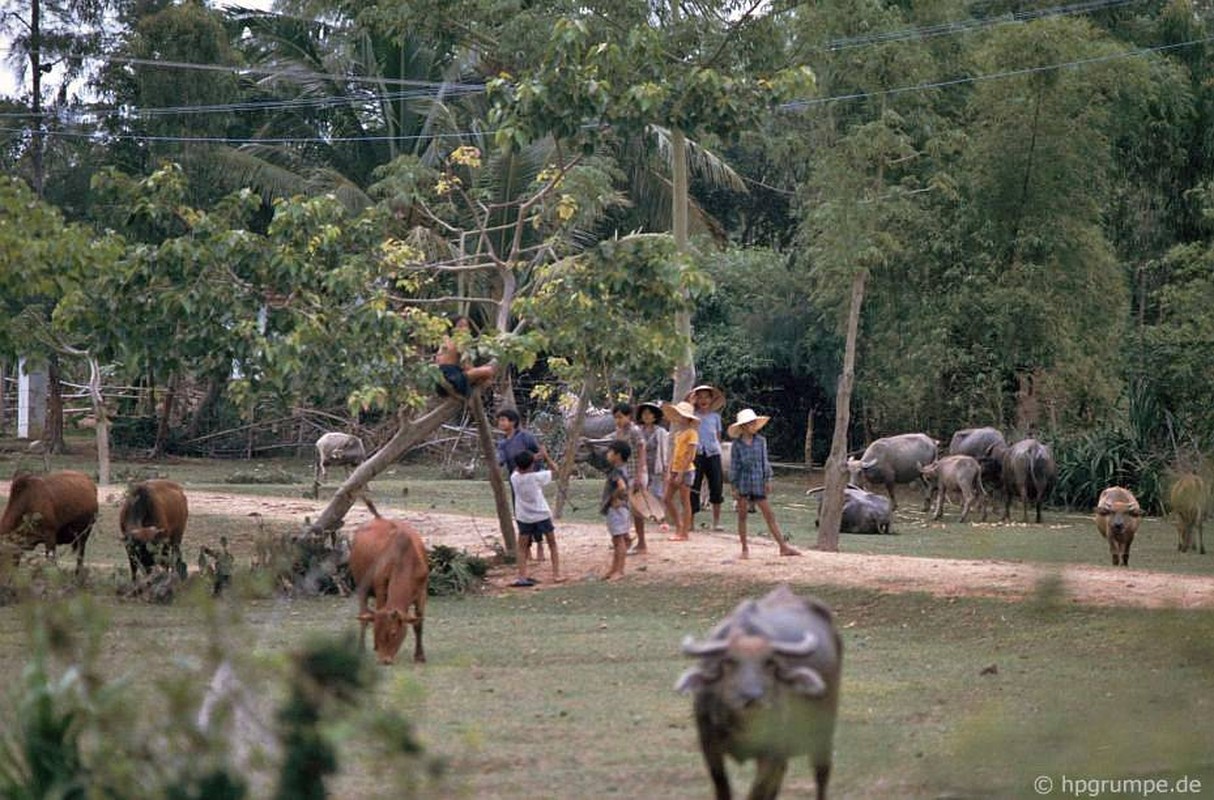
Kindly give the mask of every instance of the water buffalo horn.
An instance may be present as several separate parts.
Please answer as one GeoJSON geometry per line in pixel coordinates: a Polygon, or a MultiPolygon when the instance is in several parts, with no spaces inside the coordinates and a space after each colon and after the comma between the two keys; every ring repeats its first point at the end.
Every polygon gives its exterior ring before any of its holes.
{"type": "Polygon", "coordinates": [[[709,640],[697,642],[690,635],[684,638],[682,645],[682,650],[685,655],[692,656],[700,656],[720,654],[726,650],[728,646],[728,642],[724,640],[709,640]]]}
{"type": "Polygon", "coordinates": [[[804,656],[808,655],[817,647],[818,641],[818,637],[810,632],[806,632],[803,638],[798,642],[790,642],[772,641],[772,650],[779,654],[790,656],[804,656]]]}

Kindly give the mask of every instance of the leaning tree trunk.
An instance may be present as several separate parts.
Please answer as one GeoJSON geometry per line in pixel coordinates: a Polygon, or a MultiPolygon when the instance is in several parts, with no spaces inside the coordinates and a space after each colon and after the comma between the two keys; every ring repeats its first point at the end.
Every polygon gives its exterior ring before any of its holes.
{"type": "Polygon", "coordinates": [[[369,482],[407,451],[422,441],[436,430],[462,407],[462,401],[456,398],[446,398],[416,419],[405,420],[403,409],[398,416],[400,423],[397,433],[379,450],[355,469],[337,491],[316,521],[308,526],[313,532],[324,533],[335,531],[340,528],[345,515],[361,495],[369,482]]]}
{"type": "Polygon", "coordinates": [[[468,404],[477,428],[482,455],[488,467],[490,484],[493,492],[499,524],[506,553],[517,556],[517,542],[511,506],[506,496],[502,472],[498,464],[496,450],[492,437],[491,428],[484,406],[480,391],[475,389],[469,399],[468,404]]]}
{"type": "Polygon", "coordinates": [[[855,356],[860,312],[864,297],[868,269],[860,267],[853,279],[845,343],[844,364],[837,391],[835,423],[830,454],[825,465],[824,485],[817,543],[817,550],[837,552],[843,507],[846,478],[847,436],[850,420],[850,402],[854,377],[855,356]]]}
{"type": "Polygon", "coordinates": [[[556,505],[553,515],[554,519],[561,519],[567,495],[568,484],[575,465],[577,444],[581,436],[586,408],[595,385],[594,376],[588,376],[579,395],[572,423],[566,432],[565,451],[558,471],[556,505]]]}

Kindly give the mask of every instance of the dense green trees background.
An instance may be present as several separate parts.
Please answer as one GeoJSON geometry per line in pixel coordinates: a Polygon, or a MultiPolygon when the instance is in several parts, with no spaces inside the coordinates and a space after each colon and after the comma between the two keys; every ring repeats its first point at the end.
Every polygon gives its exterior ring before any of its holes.
{"type": "MultiPolygon", "coordinates": [[[[643,4],[436,0],[402,3],[280,1],[271,11],[156,2],[56,6],[41,63],[54,60],[38,105],[25,88],[0,102],[5,170],[35,187],[34,132],[45,133],[42,200],[10,183],[0,195],[0,359],[39,347],[17,313],[35,303],[63,339],[109,362],[113,379],[206,397],[176,417],[197,436],[213,418],[289,412],[300,405],[367,410],[420,403],[430,375],[426,354],[443,330],[437,312],[469,311],[484,330],[483,352],[525,370],[540,356],[578,359],[577,313],[558,326],[525,316],[552,265],[593,264],[597,246],[620,235],[670,230],[673,132],[688,134],[695,265],[717,288],[695,301],[697,373],[775,420],[771,444],[781,458],[800,459],[807,424],[814,423],[814,458],[825,458],[854,273],[865,269],[851,442],[917,429],[946,439],[957,427],[988,424],[1054,441],[1063,465],[1062,497],[1081,504],[1097,479],[1137,481],[1179,461],[1190,465],[1214,445],[1214,414],[1209,397],[1214,320],[1210,226],[1214,93],[1209,9],[1192,3],[1107,0],[1068,6],[1046,3],[876,2],[643,4]]],[[[668,395],[669,362],[646,369],[594,367],[603,388],[668,395]]],[[[31,0],[4,0],[13,79],[28,78],[31,0]]],[[[507,391],[526,406],[528,385],[516,370],[507,391]]]]}

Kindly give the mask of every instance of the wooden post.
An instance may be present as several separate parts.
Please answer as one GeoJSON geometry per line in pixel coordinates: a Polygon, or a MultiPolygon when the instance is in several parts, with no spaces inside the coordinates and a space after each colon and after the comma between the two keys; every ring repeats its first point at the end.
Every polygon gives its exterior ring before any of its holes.
{"type": "Polygon", "coordinates": [[[588,376],[584,383],[582,391],[579,395],[572,424],[567,428],[566,435],[565,450],[557,477],[557,488],[556,505],[553,515],[554,519],[561,520],[567,495],[568,482],[575,466],[577,445],[582,433],[586,407],[595,385],[594,376],[588,376]]]}

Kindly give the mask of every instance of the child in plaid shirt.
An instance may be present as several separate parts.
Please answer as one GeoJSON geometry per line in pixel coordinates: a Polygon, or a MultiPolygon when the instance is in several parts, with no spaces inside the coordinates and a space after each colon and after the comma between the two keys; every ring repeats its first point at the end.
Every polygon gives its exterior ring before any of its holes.
{"type": "Polygon", "coordinates": [[[734,439],[730,460],[730,480],[738,514],[738,533],[741,543],[741,559],[749,558],[747,535],[747,518],[749,507],[752,502],[760,509],[772,538],[778,544],[780,556],[800,556],[800,552],[788,545],[779,528],[767,498],[769,492],[772,470],[768,457],[765,437],[757,433],[769,421],[770,417],[757,415],[752,409],[747,408],[737,413],[736,422],[728,427],[728,435],[734,439]]]}

